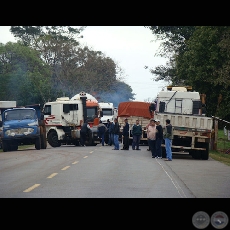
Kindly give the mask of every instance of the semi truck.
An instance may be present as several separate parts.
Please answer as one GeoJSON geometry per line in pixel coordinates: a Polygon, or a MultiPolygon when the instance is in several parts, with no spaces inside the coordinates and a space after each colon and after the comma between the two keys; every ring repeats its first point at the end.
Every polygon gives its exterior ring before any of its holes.
{"type": "Polygon", "coordinates": [[[90,126],[90,130],[87,134],[87,139],[85,145],[90,146],[95,146],[101,142],[101,141],[98,135],[97,127],[99,123],[99,119],[103,116],[103,112],[100,110],[99,105],[96,99],[91,95],[82,91],[78,94],[71,98],[67,97],[61,97],[52,102],[48,102],[44,104],[44,116],[46,128],[46,136],[49,144],[53,147],[59,147],[62,145],[71,145],[80,146],[80,131],[82,126],[84,122],[88,122],[90,126]]]}
{"type": "Polygon", "coordinates": [[[139,123],[142,127],[142,135],[140,140],[140,144],[147,145],[148,145],[147,134],[146,126],[149,124],[150,119],[154,117],[155,105],[153,102],[132,101],[131,101],[125,101],[127,102],[123,102],[119,103],[118,108],[118,122],[120,126],[120,130],[119,141],[122,142],[122,136],[123,126],[125,123],[124,121],[126,117],[128,120],[130,130],[129,131],[129,143],[131,146],[133,140],[132,129],[133,125],[136,124],[136,120],[139,120],[139,123]]]}
{"type": "Polygon", "coordinates": [[[23,107],[19,107],[7,109],[3,111],[2,118],[2,130],[1,134],[2,148],[4,152],[10,151],[14,151],[18,150],[18,146],[23,145],[35,145],[35,149],[39,150],[42,149],[46,149],[47,145],[46,136],[46,129],[44,121],[44,116],[41,111],[41,108],[39,104],[30,105],[23,107]]]}
{"type": "Polygon", "coordinates": [[[107,121],[109,118],[110,122],[114,122],[114,118],[117,118],[118,112],[118,110],[115,106],[114,108],[114,104],[110,102],[99,102],[99,105],[101,109],[103,112],[103,118],[101,119],[103,124],[107,125],[107,121]]]}
{"type": "MultiPolygon", "coordinates": [[[[206,116],[205,101],[205,94],[201,94],[198,92],[192,91],[192,87],[188,86],[183,87],[173,86],[168,86],[166,91],[160,91],[157,96],[156,101],[156,108],[154,116],[155,119],[159,119],[161,124],[164,130],[166,123],[166,119],[169,119],[173,127],[172,152],[175,153],[188,153],[195,159],[209,160],[209,151],[213,129],[213,118],[206,116]]],[[[162,157],[166,158],[165,147],[164,142],[162,145],[162,157]]]]}

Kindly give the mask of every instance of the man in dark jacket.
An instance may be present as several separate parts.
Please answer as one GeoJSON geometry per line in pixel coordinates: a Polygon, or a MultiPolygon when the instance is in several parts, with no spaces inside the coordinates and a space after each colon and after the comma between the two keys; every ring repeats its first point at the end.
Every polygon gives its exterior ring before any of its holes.
{"type": "Polygon", "coordinates": [[[124,121],[125,121],[125,125],[123,126],[123,130],[122,134],[123,138],[123,149],[121,150],[129,150],[129,125],[127,117],[124,121]]]}
{"type": "Polygon", "coordinates": [[[80,138],[81,146],[84,146],[85,148],[85,144],[87,133],[90,131],[90,127],[87,120],[82,126],[80,132],[80,138]]]}
{"type": "Polygon", "coordinates": [[[156,157],[160,159],[162,159],[162,149],[161,145],[163,141],[163,129],[161,125],[160,124],[160,120],[158,119],[155,120],[157,132],[156,133],[156,157]]]}
{"type": "Polygon", "coordinates": [[[118,120],[116,117],[114,120],[114,149],[112,150],[119,150],[119,141],[120,127],[118,121],[118,120]]]}
{"type": "Polygon", "coordinates": [[[136,120],[136,124],[133,125],[132,130],[133,140],[132,144],[132,148],[134,151],[136,146],[136,150],[140,150],[139,145],[142,134],[142,127],[139,123],[139,120],[136,120]]]}
{"type": "Polygon", "coordinates": [[[98,126],[98,134],[101,139],[102,146],[104,146],[104,142],[105,134],[107,130],[107,126],[106,128],[105,123],[104,125],[100,119],[100,122],[98,126]]]}
{"type": "Polygon", "coordinates": [[[108,128],[109,140],[108,145],[112,146],[114,143],[114,123],[110,121],[108,122],[109,126],[106,127],[108,128]]]}

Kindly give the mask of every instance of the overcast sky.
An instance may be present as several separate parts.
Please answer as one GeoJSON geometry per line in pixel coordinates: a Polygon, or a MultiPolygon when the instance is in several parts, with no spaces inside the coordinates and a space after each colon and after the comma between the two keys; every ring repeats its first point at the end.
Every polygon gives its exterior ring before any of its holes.
{"type": "MultiPolygon", "coordinates": [[[[89,46],[93,50],[102,52],[109,57],[123,69],[125,77],[124,81],[129,85],[130,85],[136,95],[134,100],[140,101],[151,100],[155,98],[157,94],[167,83],[163,81],[159,82],[152,81],[153,76],[145,66],[152,68],[159,65],[165,65],[167,59],[155,56],[159,47],[160,43],[155,41],[155,38],[151,31],[143,26],[87,26],[85,30],[80,34],[84,36],[80,40],[81,44],[89,46]]],[[[15,42],[13,35],[9,32],[10,26],[0,26],[0,42],[5,44],[6,42],[11,41],[15,42]]]]}

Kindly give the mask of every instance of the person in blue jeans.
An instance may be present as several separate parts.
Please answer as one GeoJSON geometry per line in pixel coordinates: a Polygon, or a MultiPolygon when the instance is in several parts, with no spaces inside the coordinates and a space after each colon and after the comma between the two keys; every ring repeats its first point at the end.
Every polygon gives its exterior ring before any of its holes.
{"type": "Polygon", "coordinates": [[[114,149],[112,150],[119,150],[119,141],[120,127],[118,121],[118,120],[116,117],[114,120],[114,149]]]}
{"type": "Polygon", "coordinates": [[[98,126],[98,134],[101,139],[102,146],[104,146],[104,142],[105,134],[107,130],[107,128],[102,122],[101,120],[98,126]]]}
{"type": "Polygon", "coordinates": [[[139,123],[139,120],[136,120],[136,124],[133,125],[132,130],[133,139],[132,144],[132,149],[135,150],[140,150],[139,145],[142,134],[142,127],[139,123]]]}
{"type": "Polygon", "coordinates": [[[172,152],[171,148],[172,144],[172,136],[173,138],[172,129],[172,125],[170,124],[170,120],[168,119],[166,119],[166,124],[163,137],[164,135],[165,145],[166,153],[166,157],[165,161],[172,161],[172,152]]]}
{"type": "Polygon", "coordinates": [[[114,146],[114,123],[110,121],[107,123],[110,125],[107,126],[109,134],[109,140],[108,145],[112,146],[113,144],[114,146]]]}

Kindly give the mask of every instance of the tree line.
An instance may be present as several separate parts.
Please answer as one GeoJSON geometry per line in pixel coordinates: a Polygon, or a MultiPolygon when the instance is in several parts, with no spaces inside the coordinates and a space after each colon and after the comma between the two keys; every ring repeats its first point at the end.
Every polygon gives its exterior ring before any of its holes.
{"type": "Polygon", "coordinates": [[[206,95],[206,103],[207,115],[218,117],[225,120],[230,121],[230,41],[230,26],[144,26],[149,29],[155,36],[162,41],[161,46],[157,55],[169,58],[166,66],[158,66],[154,68],[148,68],[150,72],[154,75],[153,80],[155,81],[164,80],[176,86],[192,86],[193,90],[206,95]]]}
{"type": "Polygon", "coordinates": [[[33,104],[43,104],[49,101],[54,101],[57,97],[66,96],[71,98],[79,92],[84,91],[96,97],[98,101],[113,102],[117,107],[120,101],[134,100],[135,98],[131,87],[123,81],[124,77],[123,71],[111,58],[106,56],[100,51],[91,50],[88,46],[83,46],[79,41],[81,37],[81,32],[87,27],[53,26],[11,26],[10,31],[16,39],[17,43],[8,42],[5,44],[0,43],[0,100],[16,100],[18,106],[33,104]]]}
{"type": "MultiPolygon", "coordinates": [[[[54,100],[58,97],[65,96],[71,97],[80,92],[84,91],[96,97],[100,101],[105,101],[113,102],[117,107],[120,102],[125,101],[134,100],[136,95],[132,93],[132,88],[124,82],[124,72],[111,58],[106,56],[100,51],[93,50],[86,46],[81,45],[80,40],[82,31],[86,30],[86,26],[77,27],[65,26],[11,26],[10,31],[16,39],[16,43],[8,42],[5,44],[0,43],[0,100],[17,100],[17,105],[40,104],[54,100]]],[[[166,65],[161,65],[154,68],[147,67],[147,69],[153,76],[152,80],[155,81],[163,80],[169,84],[177,86],[192,86],[193,90],[206,95],[206,110],[208,116],[215,116],[225,120],[230,121],[230,34],[230,26],[143,26],[147,29],[150,29],[154,37],[162,42],[157,55],[168,58],[166,65]]]]}

